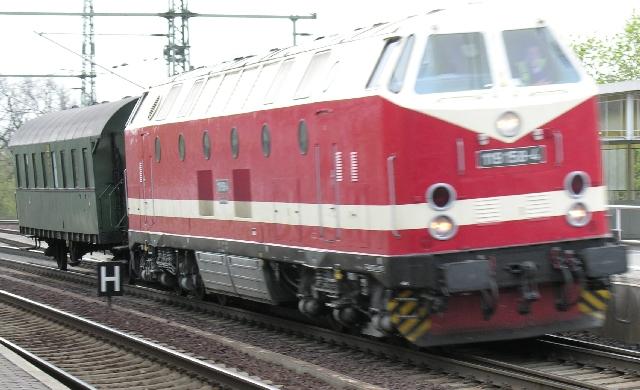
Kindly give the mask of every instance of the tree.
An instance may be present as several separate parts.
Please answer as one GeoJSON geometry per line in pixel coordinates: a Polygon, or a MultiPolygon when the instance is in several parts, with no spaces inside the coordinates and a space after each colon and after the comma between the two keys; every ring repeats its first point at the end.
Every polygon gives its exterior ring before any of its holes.
{"type": "Polygon", "coordinates": [[[65,109],[71,105],[68,91],[62,86],[50,79],[41,80],[24,79],[13,84],[4,79],[0,78],[0,219],[15,218],[15,170],[12,156],[8,149],[9,142],[13,134],[28,120],[49,112],[65,109]]]}
{"type": "Polygon", "coordinates": [[[627,20],[623,32],[617,34],[610,38],[590,37],[581,41],[574,42],[572,46],[588,72],[598,83],[607,83],[620,81],[640,79],[640,16],[634,14],[627,20]]]}

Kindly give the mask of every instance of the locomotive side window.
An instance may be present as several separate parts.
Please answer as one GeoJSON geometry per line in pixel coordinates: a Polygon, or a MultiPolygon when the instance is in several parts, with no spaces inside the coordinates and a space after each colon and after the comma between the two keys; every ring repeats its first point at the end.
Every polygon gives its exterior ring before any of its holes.
{"type": "Polygon", "coordinates": [[[302,155],[306,155],[308,151],[309,142],[308,137],[308,129],[305,121],[304,120],[300,120],[298,126],[298,140],[300,152],[302,155]]]}
{"type": "Polygon", "coordinates": [[[177,116],[182,117],[191,113],[200,94],[204,85],[204,79],[200,79],[195,81],[180,109],[177,116]]]}
{"type": "Polygon", "coordinates": [[[455,34],[432,34],[428,39],[422,59],[415,87],[416,93],[423,94],[485,89],[492,87],[492,82],[484,39],[480,33],[459,33],[455,34]]]}
{"type": "Polygon", "coordinates": [[[392,74],[388,87],[391,92],[397,93],[401,90],[403,85],[406,72],[413,47],[415,38],[411,34],[406,40],[404,45],[403,50],[400,56],[392,74]]]}
{"type": "Polygon", "coordinates": [[[236,86],[240,75],[240,71],[234,71],[226,73],[222,81],[218,90],[213,99],[209,108],[209,112],[218,113],[223,112],[229,101],[233,92],[236,86]]]}
{"type": "Polygon", "coordinates": [[[181,161],[184,161],[185,159],[186,150],[185,149],[185,142],[184,135],[182,134],[179,135],[178,143],[178,147],[179,157],[181,161]]]}
{"type": "Polygon", "coordinates": [[[299,99],[307,98],[311,96],[319,82],[323,81],[328,69],[329,60],[331,52],[327,50],[314,54],[297,88],[294,98],[299,99]]]}
{"type": "Polygon", "coordinates": [[[517,81],[517,86],[526,86],[552,84],[573,83],[579,81],[579,75],[547,28],[541,27],[527,29],[503,31],[503,37],[509,62],[512,78],[517,81]]]}
{"type": "Polygon", "coordinates": [[[156,137],[155,139],[154,150],[154,157],[156,162],[160,162],[161,158],[161,142],[159,137],[156,137]]]}
{"type": "Polygon", "coordinates": [[[366,86],[367,89],[372,88],[377,88],[382,84],[381,77],[383,72],[393,53],[398,49],[400,45],[400,41],[399,37],[394,37],[387,40],[384,46],[368,82],[366,86]]]}
{"type": "Polygon", "coordinates": [[[238,158],[239,152],[239,137],[238,132],[236,126],[231,129],[230,137],[230,141],[232,156],[234,159],[238,158]]]}
{"type": "Polygon", "coordinates": [[[269,126],[266,124],[264,124],[261,131],[261,139],[263,155],[266,157],[269,157],[271,152],[271,139],[270,135],[269,126]]]}
{"type": "Polygon", "coordinates": [[[222,79],[221,75],[214,75],[216,76],[209,77],[204,87],[202,92],[198,98],[194,112],[198,114],[204,114],[208,109],[217,91],[219,86],[222,79]]]}
{"type": "Polygon", "coordinates": [[[227,107],[228,110],[237,110],[242,108],[255,82],[258,75],[258,66],[253,67],[244,69],[241,75],[236,87],[234,89],[227,107]]]}
{"type": "Polygon", "coordinates": [[[177,84],[172,86],[167,96],[161,104],[160,108],[155,116],[155,120],[160,121],[166,119],[176,100],[183,84],[177,84]]]}
{"type": "Polygon", "coordinates": [[[245,107],[256,107],[263,104],[266,95],[275,77],[279,63],[277,62],[271,62],[273,63],[264,64],[261,69],[260,73],[250,94],[244,106],[245,107]]]}
{"type": "Polygon", "coordinates": [[[272,104],[277,100],[287,81],[289,74],[294,63],[294,59],[288,59],[283,61],[269,89],[265,97],[264,104],[272,104]]]}
{"type": "Polygon", "coordinates": [[[203,140],[202,138],[203,146],[203,154],[205,159],[208,160],[211,158],[211,144],[209,135],[208,131],[205,130],[203,134],[203,140]]]}

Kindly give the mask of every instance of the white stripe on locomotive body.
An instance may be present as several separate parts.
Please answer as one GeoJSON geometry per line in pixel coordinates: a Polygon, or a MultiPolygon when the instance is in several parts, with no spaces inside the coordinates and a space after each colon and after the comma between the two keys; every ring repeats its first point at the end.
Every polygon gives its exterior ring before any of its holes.
{"type": "Polygon", "coordinates": [[[525,220],[530,219],[564,216],[572,204],[579,201],[586,205],[590,212],[600,212],[606,209],[606,187],[589,187],[583,197],[576,199],[569,196],[566,191],[556,191],[485,198],[459,200],[447,211],[434,211],[425,203],[395,205],[345,205],[271,202],[250,202],[150,199],[146,200],[134,198],[128,198],[129,215],[134,215],[228,221],[230,220],[261,223],[273,223],[289,225],[383,231],[421,229],[427,229],[431,220],[437,215],[448,215],[460,226],[525,220]],[[251,218],[235,217],[236,202],[247,204],[251,211],[251,218]],[[199,213],[201,202],[209,202],[213,207],[213,216],[203,216],[199,213]]]}
{"type": "MultiPolygon", "coordinates": [[[[418,16],[341,36],[330,36],[299,47],[293,47],[260,57],[253,57],[196,70],[177,76],[168,83],[152,87],[127,130],[135,132],[143,127],[300,105],[314,102],[343,100],[378,95],[400,106],[438,118],[477,133],[482,133],[506,143],[515,142],[541,126],[595,95],[596,87],[567,48],[560,46],[580,76],[580,82],[523,87],[515,85],[512,79],[501,33],[506,30],[541,27],[545,24],[534,16],[512,14],[507,18],[501,18],[494,8],[479,5],[476,9],[468,8],[418,16]],[[417,94],[412,87],[415,82],[425,43],[430,34],[464,33],[465,32],[480,32],[485,39],[493,85],[486,89],[443,93],[417,94]],[[266,105],[263,98],[256,99],[255,93],[265,95],[265,90],[257,91],[260,74],[242,106],[204,111],[196,109],[190,116],[176,117],[195,82],[214,76],[258,67],[259,71],[274,63],[280,63],[290,59],[295,59],[280,99],[266,105]],[[366,90],[366,85],[387,39],[393,37],[405,38],[411,34],[415,35],[416,41],[404,82],[405,87],[398,94],[387,90],[387,83],[401,50],[395,50],[382,75],[383,82],[379,88],[366,90]],[[327,50],[331,51],[325,73],[315,84],[314,92],[307,98],[295,98],[296,90],[313,56],[327,50]],[[184,85],[166,120],[148,120],[147,115],[157,95],[166,96],[171,87],[180,83],[184,85]],[[522,125],[520,133],[512,138],[499,134],[495,128],[496,118],[505,111],[514,111],[520,116],[522,125]],[[487,18],[492,18],[492,22],[487,24],[487,18]]],[[[270,71],[268,81],[262,80],[262,85],[270,85],[275,73],[270,71]]],[[[225,105],[233,98],[231,94],[224,99],[225,105]]]]}

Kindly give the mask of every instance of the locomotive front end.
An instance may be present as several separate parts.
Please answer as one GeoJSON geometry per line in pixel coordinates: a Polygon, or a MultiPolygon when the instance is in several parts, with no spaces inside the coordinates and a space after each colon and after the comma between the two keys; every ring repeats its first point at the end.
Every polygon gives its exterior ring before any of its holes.
{"type": "Polygon", "coordinates": [[[417,23],[420,27],[396,44],[397,61],[390,73],[387,114],[385,153],[392,157],[394,224],[399,232],[389,245],[393,255],[386,260],[382,284],[392,287],[388,296],[377,303],[380,311],[375,323],[396,331],[413,343],[423,346],[536,336],[550,332],[591,328],[602,324],[609,299],[610,275],[626,272],[625,248],[612,240],[606,218],[606,195],[601,168],[595,87],[566,48],[562,47],[544,22],[524,17],[489,25],[452,18],[445,14],[417,23]]]}

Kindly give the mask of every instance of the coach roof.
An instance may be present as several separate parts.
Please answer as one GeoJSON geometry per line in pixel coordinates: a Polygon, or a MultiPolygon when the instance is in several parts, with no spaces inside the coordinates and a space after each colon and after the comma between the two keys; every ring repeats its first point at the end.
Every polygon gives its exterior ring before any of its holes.
{"type": "Polygon", "coordinates": [[[116,116],[121,109],[128,105],[132,105],[138,97],[129,97],[118,101],[98,104],[86,107],[74,108],[45,114],[27,122],[18,129],[10,141],[9,147],[24,145],[45,143],[90,137],[99,137],[109,124],[110,120],[116,116]]]}

